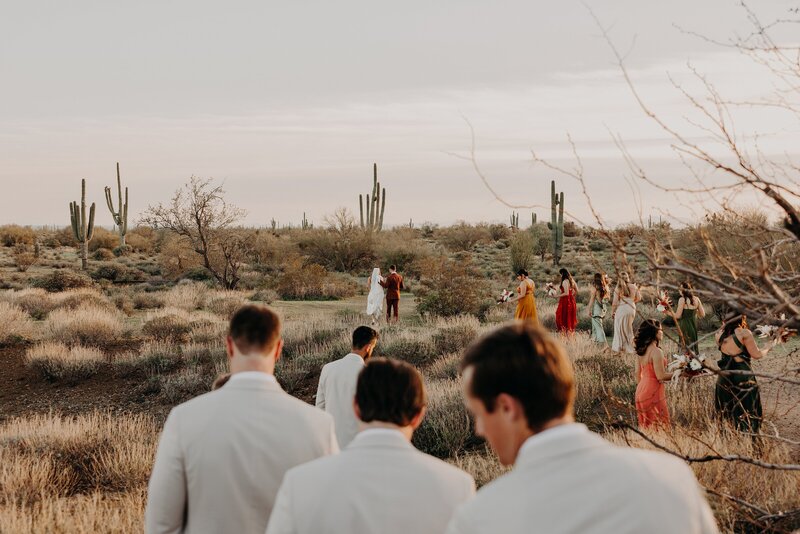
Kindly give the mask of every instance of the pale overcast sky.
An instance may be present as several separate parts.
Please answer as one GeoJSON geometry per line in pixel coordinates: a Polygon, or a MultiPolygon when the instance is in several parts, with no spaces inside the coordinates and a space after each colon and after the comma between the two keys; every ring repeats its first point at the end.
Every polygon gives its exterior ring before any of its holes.
{"type": "MultiPolygon", "coordinates": [[[[475,127],[478,161],[496,189],[512,203],[548,204],[550,173],[532,165],[529,149],[568,165],[567,132],[573,136],[584,159],[589,186],[599,208],[613,223],[633,219],[637,213],[623,175],[626,169],[608,131],[619,132],[641,164],[662,182],[679,183],[688,173],[668,148],[664,135],[641,113],[612,63],[612,55],[583,4],[578,1],[317,1],[53,1],[4,2],[0,28],[0,223],[68,225],[68,202],[79,197],[81,178],[87,178],[90,200],[98,203],[98,223],[111,226],[102,187],[112,184],[116,160],[130,189],[133,220],[150,204],[166,200],[192,175],[224,180],[230,202],[248,210],[246,224],[299,223],[304,212],[316,223],[342,205],[357,213],[357,195],[370,190],[373,160],[388,191],[386,221],[391,224],[488,220],[507,221],[510,212],[485,189],[469,163],[452,155],[469,151],[470,133],[464,117],[475,127]]],[[[726,50],[680,32],[675,25],[723,39],[747,28],[745,15],[733,0],[588,0],[623,50],[637,37],[628,60],[634,81],[654,108],[676,124],[690,111],[666,78],[687,79],[687,60],[709,76],[721,92],[734,97],[756,98],[772,88],[763,71],[726,50]]],[[[748,110],[739,117],[742,132],[760,131],[764,152],[796,154],[800,139],[798,123],[771,112],[748,110]]],[[[644,209],[691,217],[690,211],[675,200],[642,187],[644,209]]],[[[587,221],[589,216],[576,184],[560,177],[559,188],[567,191],[567,209],[587,221]]],[[[786,14],[797,2],[775,0],[754,6],[765,21],[786,14]]]]}

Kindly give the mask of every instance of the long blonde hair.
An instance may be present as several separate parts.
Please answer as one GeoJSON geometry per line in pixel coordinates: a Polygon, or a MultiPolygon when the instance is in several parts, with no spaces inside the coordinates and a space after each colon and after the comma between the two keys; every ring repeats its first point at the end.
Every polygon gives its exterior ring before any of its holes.
{"type": "Polygon", "coordinates": [[[628,298],[632,297],[630,277],[627,272],[622,272],[618,281],[616,290],[620,298],[628,298]]]}

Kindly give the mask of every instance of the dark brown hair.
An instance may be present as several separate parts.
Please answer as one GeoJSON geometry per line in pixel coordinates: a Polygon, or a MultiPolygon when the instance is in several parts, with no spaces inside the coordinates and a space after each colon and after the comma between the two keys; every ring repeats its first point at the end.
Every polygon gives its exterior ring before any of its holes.
{"type": "Polygon", "coordinates": [[[658,345],[657,334],[661,327],[660,321],[652,319],[645,319],[639,326],[634,338],[635,351],[640,356],[644,356],[649,346],[654,342],[658,345]]]}
{"type": "Polygon", "coordinates": [[[265,306],[255,305],[248,305],[239,309],[230,320],[229,334],[239,351],[244,354],[256,352],[261,352],[274,346],[280,337],[281,323],[280,319],[276,312],[265,306]]]}
{"type": "Polygon", "coordinates": [[[353,331],[352,338],[352,349],[359,350],[378,338],[378,332],[370,327],[361,325],[353,331]]]}
{"type": "Polygon", "coordinates": [[[690,305],[694,305],[694,293],[692,285],[689,281],[686,281],[680,284],[680,294],[690,305]]]}
{"type": "Polygon", "coordinates": [[[593,284],[597,291],[598,299],[602,304],[602,300],[606,298],[609,293],[609,289],[605,281],[604,275],[598,272],[594,274],[593,284]]]}
{"type": "Polygon", "coordinates": [[[360,419],[366,423],[374,421],[391,423],[400,426],[408,426],[427,404],[426,392],[421,375],[413,366],[402,361],[385,358],[376,358],[369,361],[359,375],[356,389],[355,400],[360,412],[360,419]]]}
{"type": "Polygon", "coordinates": [[[471,345],[466,351],[461,363],[462,371],[469,367],[474,368],[469,386],[471,395],[481,400],[488,411],[493,413],[497,396],[504,393],[516,398],[523,406],[529,429],[536,432],[551,420],[571,414],[575,396],[574,378],[572,366],[561,345],[544,330],[526,321],[502,327],[488,334],[471,345]]]}

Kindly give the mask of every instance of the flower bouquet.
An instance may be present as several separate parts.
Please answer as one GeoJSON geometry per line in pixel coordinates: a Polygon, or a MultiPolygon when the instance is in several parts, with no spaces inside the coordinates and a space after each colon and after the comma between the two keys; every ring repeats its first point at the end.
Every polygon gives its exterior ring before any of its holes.
{"type": "Polygon", "coordinates": [[[658,304],[656,308],[659,313],[664,313],[671,308],[672,303],[670,298],[665,291],[659,291],[659,300],[658,304]]]}
{"type": "Polygon", "coordinates": [[[681,372],[675,375],[675,377],[685,377],[690,379],[699,376],[713,374],[705,367],[704,362],[706,358],[700,354],[694,355],[688,354],[673,354],[670,361],[667,366],[668,371],[680,370],[681,372]]]}
{"type": "Polygon", "coordinates": [[[557,288],[551,283],[549,281],[545,286],[546,294],[550,297],[556,297],[558,296],[558,292],[557,288]]]}
{"type": "Polygon", "coordinates": [[[507,290],[503,290],[498,300],[497,299],[497,304],[502,304],[508,302],[509,299],[514,296],[514,292],[510,292],[507,290]]]}

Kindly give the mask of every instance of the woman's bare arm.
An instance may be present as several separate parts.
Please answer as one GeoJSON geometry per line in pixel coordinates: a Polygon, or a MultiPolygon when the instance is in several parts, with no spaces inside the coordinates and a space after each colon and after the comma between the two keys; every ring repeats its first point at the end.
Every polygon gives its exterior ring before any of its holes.
{"type": "Polygon", "coordinates": [[[597,290],[593,287],[590,292],[590,299],[587,305],[588,313],[589,317],[592,317],[593,313],[593,304],[595,300],[597,290]]]}
{"type": "Polygon", "coordinates": [[[697,302],[698,317],[701,318],[705,317],[706,313],[703,305],[701,300],[699,298],[695,297],[695,298],[697,302]]]}
{"type": "Polygon", "coordinates": [[[759,348],[752,333],[749,329],[741,329],[737,335],[752,359],[760,359],[767,355],[777,344],[777,339],[774,339],[771,344],[763,349],[759,348]]]}
{"type": "Polygon", "coordinates": [[[682,297],[680,297],[678,303],[677,309],[674,313],[674,317],[677,321],[678,320],[682,317],[682,314],[684,310],[685,304],[685,299],[682,297]]]}
{"type": "Polygon", "coordinates": [[[657,378],[662,381],[669,380],[673,377],[674,371],[667,371],[664,365],[664,358],[663,351],[657,347],[651,348],[650,354],[653,364],[654,372],[657,378]]]}

